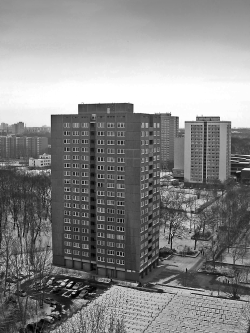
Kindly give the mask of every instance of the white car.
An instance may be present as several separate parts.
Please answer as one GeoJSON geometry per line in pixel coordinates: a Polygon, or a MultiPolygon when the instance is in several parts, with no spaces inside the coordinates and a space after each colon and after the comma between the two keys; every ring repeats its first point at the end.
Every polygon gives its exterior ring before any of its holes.
{"type": "Polygon", "coordinates": [[[60,287],[65,287],[66,285],[70,280],[68,279],[64,279],[66,280],[63,280],[59,286],[60,287]]]}

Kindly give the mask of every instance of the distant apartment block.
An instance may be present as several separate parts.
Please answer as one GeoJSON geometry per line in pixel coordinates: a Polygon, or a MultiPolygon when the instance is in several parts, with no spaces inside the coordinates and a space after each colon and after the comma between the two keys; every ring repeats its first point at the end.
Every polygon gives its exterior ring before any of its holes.
{"type": "Polygon", "coordinates": [[[178,179],[180,180],[184,180],[184,141],[184,137],[176,137],[174,143],[174,160],[173,177],[178,179]]]}
{"type": "Polygon", "coordinates": [[[33,158],[29,158],[29,166],[32,167],[46,167],[51,166],[51,155],[45,154],[40,155],[37,159],[33,158]]]}
{"type": "Polygon", "coordinates": [[[32,157],[37,158],[40,154],[47,153],[48,147],[48,137],[28,137],[22,136],[20,137],[12,135],[6,136],[0,136],[0,158],[18,158],[25,157],[23,158],[32,157]]]}
{"type": "Polygon", "coordinates": [[[184,157],[184,181],[188,183],[208,183],[217,180],[224,181],[230,177],[231,167],[231,121],[220,121],[220,117],[205,117],[201,116],[196,118],[196,121],[185,121],[185,134],[184,157]]]}
{"type": "Polygon", "coordinates": [[[53,260],[54,265],[82,270],[107,277],[137,281],[157,265],[159,250],[160,185],[160,128],[161,120],[159,115],[133,113],[133,104],[125,103],[114,104],[79,104],[78,109],[78,114],[52,115],[52,226],[53,260]]]}
{"type": "Polygon", "coordinates": [[[174,141],[177,136],[178,136],[179,126],[179,117],[173,116],[169,113],[160,113],[161,121],[161,167],[162,169],[166,169],[170,166],[174,164],[174,141]]]}
{"type": "Polygon", "coordinates": [[[45,126],[41,126],[43,127],[25,127],[24,133],[25,132],[26,134],[37,133],[50,133],[51,131],[51,127],[45,126]]]}

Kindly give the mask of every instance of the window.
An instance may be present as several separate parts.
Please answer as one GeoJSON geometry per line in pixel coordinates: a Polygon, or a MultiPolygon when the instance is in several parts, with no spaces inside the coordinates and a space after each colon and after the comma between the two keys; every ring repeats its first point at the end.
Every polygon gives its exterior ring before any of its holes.
{"type": "Polygon", "coordinates": [[[125,123],[117,123],[117,128],[125,128],[125,123]]]}
{"type": "Polygon", "coordinates": [[[123,175],[117,175],[117,180],[125,180],[125,176],[123,175]]]}
{"type": "Polygon", "coordinates": [[[118,226],[117,225],[116,230],[120,232],[124,232],[125,230],[125,228],[120,226],[118,226]]]}
{"type": "Polygon", "coordinates": [[[117,159],[118,164],[119,163],[124,163],[125,162],[125,158],[121,157],[123,158],[119,157],[117,159]]]}
{"type": "Polygon", "coordinates": [[[88,153],[88,147],[82,147],[81,150],[83,152],[88,153]]]}
{"type": "Polygon", "coordinates": [[[80,126],[80,124],[78,123],[72,123],[72,127],[75,128],[79,128],[80,126]]]}
{"type": "Polygon", "coordinates": [[[71,215],[71,211],[64,210],[64,215],[69,216],[71,215]]]}
{"type": "Polygon", "coordinates": [[[89,255],[89,253],[87,252],[82,252],[82,256],[88,257],[89,255]]]}
{"type": "Polygon", "coordinates": [[[105,229],[105,228],[104,224],[97,224],[97,229],[105,229]]]}
{"type": "Polygon", "coordinates": [[[71,254],[72,253],[71,249],[64,249],[64,252],[67,254],[71,254]]]}
{"type": "Polygon", "coordinates": [[[107,200],[107,205],[111,205],[114,206],[115,205],[115,201],[113,200],[107,200]]]}
{"type": "MultiPolygon", "coordinates": [[[[84,225],[89,226],[89,221],[82,220],[81,222],[83,226],[84,225]]],[[[86,230],[88,230],[87,228],[86,230]]],[[[82,230],[82,232],[83,232],[83,231],[82,230]]]]}
{"type": "Polygon", "coordinates": [[[97,207],[97,212],[100,213],[105,213],[105,208],[101,207],[97,207]]]}
{"type": "Polygon", "coordinates": [[[120,172],[124,172],[125,171],[125,167],[123,166],[117,166],[117,171],[120,172]]]}
{"type": "Polygon", "coordinates": [[[117,206],[124,206],[124,201],[117,201],[117,206]]]}
{"type": "Polygon", "coordinates": [[[125,236],[123,235],[116,235],[116,238],[119,240],[125,240],[125,236]]]}
{"type": "Polygon", "coordinates": [[[97,245],[104,246],[105,246],[105,241],[101,240],[97,240],[97,245]]]}
{"type": "Polygon", "coordinates": [[[111,148],[108,148],[107,151],[108,154],[115,154],[115,149],[111,148]]]}
{"type": "Polygon", "coordinates": [[[82,249],[89,249],[89,244],[82,244],[82,249]]]}
{"type": "Polygon", "coordinates": [[[123,140],[117,140],[117,145],[125,145],[125,141],[123,140]]]}
{"type": "Polygon", "coordinates": [[[80,251],[76,250],[73,250],[73,254],[76,255],[80,255],[80,251]]]}
{"type": "Polygon", "coordinates": [[[65,204],[64,202],[64,207],[67,208],[71,208],[71,203],[66,202],[65,204]]]}
{"type": "Polygon", "coordinates": [[[75,247],[80,248],[80,244],[75,242],[73,242],[73,247],[75,247]]]}
{"type": "Polygon", "coordinates": [[[71,234],[64,234],[64,237],[67,239],[71,239],[71,234]]]}
{"type": "Polygon", "coordinates": [[[114,188],[115,186],[115,184],[113,183],[107,183],[107,188],[114,188]]]}
{"type": "Polygon", "coordinates": [[[101,257],[99,256],[98,255],[97,260],[101,262],[105,262],[105,257],[101,257]]]}
{"type": "Polygon", "coordinates": [[[73,232],[80,232],[80,228],[76,227],[73,227],[73,232]]]}
{"type": "Polygon", "coordinates": [[[64,176],[71,176],[71,171],[64,171],[64,176]]]}
{"type": "Polygon", "coordinates": [[[105,140],[97,140],[97,144],[100,145],[104,145],[105,144],[105,140]]]}
{"type": "Polygon", "coordinates": [[[64,218],[64,223],[71,223],[71,220],[68,218],[64,218]]]}
{"type": "Polygon", "coordinates": [[[117,223],[125,223],[125,219],[123,218],[118,218],[116,219],[117,223]]]}
{"type": "Polygon", "coordinates": [[[115,127],[115,123],[107,123],[107,127],[110,128],[114,128],[115,127]]]}
{"type": "Polygon", "coordinates": [[[105,169],[104,165],[97,165],[97,170],[99,170],[104,171],[105,169]]]}
{"type": "Polygon", "coordinates": [[[116,179],[114,178],[116,177],[112,174],[108,174],[107,177],[107,179],[112,180],[116,179]]]}
{"type": "Polygon", "coordinates": [[[107,157],[107,162],[114,163],[115,162],[115,158],[113,157],[107,157]]]}
{"type": "Polygon", "coordinates": [[[118,259],[117,258],[116,263],[120,265],[124,265],[125,263],[125,261],[123,260],[118,259]]]}
{"type": "Polygon", "coordinates": [[[116,254],[116,256],[119,256],[124,257],[124,252],[120,251],[117,251],[116,254]]]}
{"type": "Polygon", "coordinates": [[[107,134],[107,136],[115,136],[115,132],[113,131],[108,131],[107,134]]]}
{"type": "Polygon", "coordinates": [[[98,232],[97,235],[99,237],[105,238],[105,234],[102,232],[98,232]]]}
{"type": "Polygon", "coordinates": [[[67,231],[71,231],[71,226],[64,226],[64,230],[67,231]]]}
{"type": "Polygon", "coordinates": [[[115,166],[109,166],[108,164],[107,169],[107,171],[115,171],[115,166]]]}
{"type": "Polygon", "coordinates": [[[81,123],[81,127],[84,128],[88,128],[89,126],[89,124],[87,123],[81,123]]]}
{"type": "Polygon", "coordinates": [[[77,171],[72,171],[72,176],[79,177],[80,175],[81,174],[77,171]]]}
{"type": "Polygon", "coordinates": [[[72,131],[72,135],[75,136],[79,136],[80,134],[80,132],[78,131],[72,131]]]}
{"type": "Polygon", "coordinates": [[[104,153],[104,148],[98,148],[97,151],[97,153],[104,153]]]}
{"type": "Polygon", "coordinates": [[[113,242],[107,242],[107,246],[110,247],[114,247],[115,245],[115,243],[113,242]]]}
{"type": "Polygon", "coordinates": [[[116,243],[116,247],[119,248],[125,248],[125,244],[123,243],[116,243]]]}
{"type": "Polygon", "coordinates": [[[115,235],[113,234],[108,233],[107,236],[107,238],[114,239],[115,237],[115,235]]]}
{"type": "Polygon", "coordinates": [[[97,125],[98,128],[105,128],[105,123],[103,122],[98,122],[97,125]]]}
{"type": "Polygon", "coordinates": [[[78,139],[73,139],[72,142],[74,144],[79,144],[80,142],[80,140],[78,139]]]}
{"type": "Polygon", "coordinates": [[[70,123],[64,123],[63,126],[65,128],[70,128],[70,123]]]}
{"type": "Polygon", "coordinates": [[[89,231],[90,230],[86,228],[82,228],[82,233],[88,233],[89,231]]]}
{"type": "Polygon", "coordinates": [[[107,230],[111,230],[114,231],[115,230],[115,226],[111,225],[107,225],[107,230]]]}
{"type": "Polygon", "coordinates": [[[82,236],[82,241],[89,241],[89,237],[87,236],[82,236]]]}
{"type": "Polygon", "coordinates": [[[98,131],[97,134],[99,136],[105,136],[105,132],[103,131],[98,131]]]}
{"type": "Polygon", "coordinates": [[[116,261],[112,258],[107,258],[107,262],[110,263],[114,263],[116,261]]]}
{"type": "Polygon", "coordinates": [[[64,168],[70,168],[71,166],[71,164],[69,163],[64,163],[64,168]]]}
{"type": "Polygon", "coordinates": [[[115,255],[115,251],[113,250],[107,250],[107,255],[115,255]]]}
{"type": "Polygon", "coordinates": [[[125,215],[125,210],[117,209],[117,214],[124,215],[125,215]]]}
{"type": "Polygon", "coordinates": [[[114,145],[115,143],[115,141],[113,140],[107,140],[107,145],[114,145]]]}

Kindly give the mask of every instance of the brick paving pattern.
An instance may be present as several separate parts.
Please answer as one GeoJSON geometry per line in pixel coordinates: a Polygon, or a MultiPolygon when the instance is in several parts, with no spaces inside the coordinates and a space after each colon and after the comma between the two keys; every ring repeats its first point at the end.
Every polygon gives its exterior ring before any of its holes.
{"type": "Polygon", "coordinates": [[[127,332],[146,333],[189,332],[230,332],[239,333],[247,332],[247,329],[242,326],[240,322],[242,320],[241,309],[245,304],[244,302],[218,298],[200,294],[196,294],[191,290],[165,287],[164,293],[152,293],[140,291],[133,289],[116,286],[114,286],[99,298],[97,302],[105,305],[109,312],[117,313],[118,316],[123,316],[126,324],[127,332]]]}

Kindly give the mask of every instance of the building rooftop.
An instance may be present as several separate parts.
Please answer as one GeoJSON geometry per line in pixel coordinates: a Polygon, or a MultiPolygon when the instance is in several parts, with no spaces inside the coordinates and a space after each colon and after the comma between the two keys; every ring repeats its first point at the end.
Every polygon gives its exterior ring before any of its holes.
{"type": "MultiPolygon", "coordinates": [[[[190,332],[211,332],[240,333],[247,332],[247,327],[242,315],[242,310],[246,304],[245,302],[219,298],[205,295],[194,290],[174,288],[164,286],[164,293],[147,292],[119,286],[113,286],[102,295],[81,311],[82,318],[87,318],[89,312],[93,311],[98,304],[105,308],[105,319],[111,314],[116,318],[124,318],[127,333],[143,333],[190,332]]],[[[77,325],[81,317],[78,313],[71,318],[66,322],[62,324],[62,328],[71,333],[72,324],[77,325]]]]}

